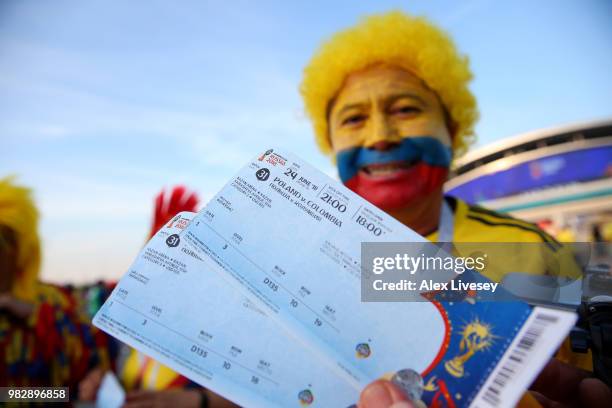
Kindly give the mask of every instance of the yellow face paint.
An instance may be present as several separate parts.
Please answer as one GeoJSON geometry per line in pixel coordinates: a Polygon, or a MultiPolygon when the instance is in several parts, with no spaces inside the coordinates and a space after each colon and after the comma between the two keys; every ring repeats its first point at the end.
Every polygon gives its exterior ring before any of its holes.
{"type": "Polygon", "coordinates": [[[339,175],[344,184],[358,194],[383,209],[390,210],[408,207],[418,200],[434,191],[439,190],[446,179],[452,157],[451,134],[446,123],[444,110],[436,94],[426,87],[421,80],[405,69],[386,65],[376,65],[349,75],[331,107],[329,117],[330,139],[336,156],[339,175]]]}
{"type": "Polygon", "coordinates": [[[446,123],[444,110],[436,94],[427,88],[420,79],[404,69],[387,65],[376,65],[349,75],[333,102],[329,116],[330,139],[335,153],[348,148],[361,147],[372,147],[380,143],[399,143],[403,138],[427,135],[437,139],[446,146],[451,146],[451,135],[446,123]]]}

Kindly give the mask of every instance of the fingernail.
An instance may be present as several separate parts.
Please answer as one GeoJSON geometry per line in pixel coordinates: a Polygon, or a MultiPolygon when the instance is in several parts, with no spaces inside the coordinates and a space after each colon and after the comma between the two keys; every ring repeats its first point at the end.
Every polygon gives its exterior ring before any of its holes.
{"type": "Polygon", "coordinates": [[[366,408],[388,408],[393,402],[392,397],[387,388],[383,384],[379,383],[373,383],[364,390],[362,394],[362,401],[366,408]]]}
{"type": "Polygon", "coordinates": [[[399,401],[390,406],[389,408],[414,408],[414,407],[410,402],[404,401],[399,401]]]}

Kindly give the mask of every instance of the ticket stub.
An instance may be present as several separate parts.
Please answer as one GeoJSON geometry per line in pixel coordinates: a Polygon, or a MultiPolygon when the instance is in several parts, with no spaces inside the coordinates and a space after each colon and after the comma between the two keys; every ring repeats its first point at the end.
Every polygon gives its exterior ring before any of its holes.
{"type": "MultiPolygon", "coordinates": [[[[511,351],[511,346],[535,311],[523,302],[487,303],[449,302],[433,299],[428,302],[394,303],[361,303],[360,298],[360,251],[362,242],[425,242],[424,238],[346,188],[288,152],[269,148],[248,163],[209,203],[180,235],[182,240],[187,241],[209,267],[225,277],[229,277],[234,286],[268,312],[270,316],[310,347],[359,388],[379,377],[391,378],[415,398],[428,402],[444,400],[447,404],[465,406],[483,399],[478,393],[486,385],[490,375],[511,351]]],[[[575,319],[574,314],[547,310],[537,344],[540,355],[549,357],[568,332],[575,319]]],[[[526,387],[545,362],[523,357],[520,377],[506,383],[504,403],[511,405],[518,399],[526,387]]]]}
{"type": "Polygon", "coordinates": [[[243,406],[256,407],[348,407],[355,402],[360,394],[350,384],[325,366],[295,339],[290,337],[250,301],[234,289],[216,273],[211,271],[179,235],[195,214],[184,212],[174,218],[148,242],[95,317],[93,323],[102,330],[211,390],[243,406]]]}

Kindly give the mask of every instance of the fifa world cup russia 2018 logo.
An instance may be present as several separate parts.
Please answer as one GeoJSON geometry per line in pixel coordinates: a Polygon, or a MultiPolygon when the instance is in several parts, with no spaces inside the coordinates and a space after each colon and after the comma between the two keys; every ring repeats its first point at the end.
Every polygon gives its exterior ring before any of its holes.
{"type": "Polygon", "coordinates": [[[178,221],[181,217],[182,216],[178,215],[176,216],[171,220],[167,226],[167,228],[172,228],[173,224],[178,221]]]}
{"type": "Polygon", "coordinates": [[[448,373],[458,378],[462,378],[465,372],[464,366],[466,362],[478,352],[487,349],[494,343],[494,336],[490,325],[476,319],[465,325],[460,333],[462,337],[459,347],[460,352],[452,359],[445,363],[445,367],[448,373]]]}
{"type": "Polygon", "coordinates": [[[355,349],[357,358],[364,359],[369,357],[371,353],[371,350],[369,344],[365,343],[359,343],[356,347],[355,349]]]}
{"type": "Polygon", "coordinates": [[[266,156],[270,155],[273,151],[273,149],[270,149],[268,150],[261,155],[258,159],[258,161],[262,161],[264,160],[266,156]]]}
{"type": "Polygon", "coordinates": [[[300,403],[301,406],[305,407],[311,405],[314,401],[314,397],[312,393],[309,389],[305,389],[305,390],[300,391],[298,395],[298,399],[300,403]]]}

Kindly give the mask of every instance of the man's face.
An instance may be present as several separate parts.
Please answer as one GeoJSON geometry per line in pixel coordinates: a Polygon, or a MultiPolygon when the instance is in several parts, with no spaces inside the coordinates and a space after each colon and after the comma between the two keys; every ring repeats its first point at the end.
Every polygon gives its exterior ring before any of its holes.
{"type": "Polygon", "coordinates": [[[404,69],[385,65],[378,65],[354,73],[347,77],[332,106],[329,115],[330,138],[336,156],[340,178],[346,186],[382,209],[390,210],[408,207],[416,200],[440,188],[446,179],[451,160],[451,136],[446,123],[444,111],[438,97],[424,85],[420,79],[404,69]]]}

